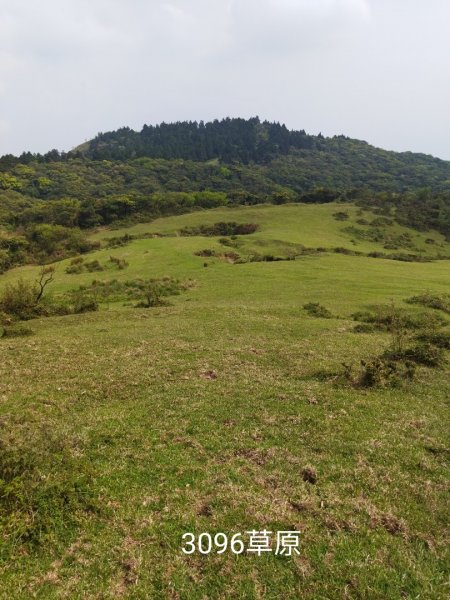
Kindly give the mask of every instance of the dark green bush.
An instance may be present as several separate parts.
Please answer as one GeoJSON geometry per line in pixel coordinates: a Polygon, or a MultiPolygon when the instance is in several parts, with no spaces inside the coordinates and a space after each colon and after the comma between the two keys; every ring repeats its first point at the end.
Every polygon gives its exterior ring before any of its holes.
{"type": "Polygon", "coordinates": [[[196,256],[205,257],[214,257],[216,254],[215,250],[211,249],[206,249],[202,250],[194,252],[195,257],[196,256]]]}
{"type": "Polygon", "coordinates": [[[347,212],[341,211],[340,211],[333,213],[333,216],[336,220],[341,221],[345,221],[349,219],[349,216],[347,212]]]}
{"type": "Polygon", "coordinates": [[[148,281],[141,289],[141,293],[143,300],[136,305],[136,307],[143,308],[147,308],[167,305],[167,301],[163,299],[164,294],[164,290],[162,286],[157,282],[153,281],[148,281]]]}
{"type": "Polygon", "coordinates": [[[450,331],[426,331],[416,336],[416,339],[421,342],[432,344],[440,348],[446,349],[450,349],[450,331]]]}
{"type": "Polygon", "coordinates": [[[111,256],[110,255],[109,262],[112,264],[120,270],[122,270],[129,266],[129,264],[125,259],[117,257],[111,256]]]}
{"type": "Polygon", "coordinates": [[[180,230],[180,235],[185,236],[227,236],[248,235],[254,233],[259,227],[258,225],[253,223],[241,224],[234,222],[219,222],[212,225],[202,225],[195,227],[185,227],[180,230]]]}
{"type": "Polygon", "coordinates": [[[125,234],[122,236],[117,236],[110,238],[106,239],[106,247],[111,248],[120,247],[124,246],[128,244],[136,238],[135,236],[129,234],[125,234]]]}
{"type": "Polygon", "coordinates": [[[89,262],[85,262],[84,265],[87,271],[90,272],[103,271],[104,269],[98,260],[93,260],[89,262]]]}
{"type": "Polygon", "coordinates": [[[325,307],[318,303],[311,302],[303,305],[303,309],[306,310],[309,315],[320,318],[333,318],[332,313],[325,307]]]}
{"type": "Polygon", "coordinates": [[[359,311],[352,314],[352,318],[356,321],[364,323],[372,324],[376,330],[383,331],[392,331],[400,327],[407,330],[432,329],[440,326],[446,323],[446,320],[438,314],[427,312],[418,313],[412,312],[390,305],[376,305],[371,310],[365,311],[359,311]]]}
{"type": "Polygon", "coordinates": [[[390,360],[386,357],[376,357],[376,358],[361,361],[359,370],[354,374],[352,368],[344,364],[344,377],[355,387],[361,387],[365,388],[376,387],[396,387],[401,385],[406,381],[410,381],[414,379],[415,373],[415,367],[413,363],[390,360]]]}
{"type": "Polygon", "coordinates": [[[0,326],[0,338],[22,337],[27,336],[33,335],[34,331],[30,328],[22,326],[0,326]]]}
{"type": "Polygon", "coordinates": [[[42,309],[39,305],[37,300],[39,292],[37,285],[20,279],[14,284],[7,284],[4,289],[0,297],[0,312],[4,313],[19,320],[28,320],[34,318],[42,313],[42,309]]]}
{"type": "Polygon", "coordinates": [[[427,292],[421,295],[413,296],[405,301],[411,304],[419,304],[431,308],[441,310],[446,313],[450,315],[450,295],[446,294],[438,295],[427,292]]]}
{"type": "Polygon", "coordinates": [[[157,279],[151,279],[147,280],[141,279],[128,280],[124,282],[115,279],[104,281],[93,280],[92,285],[82,286],[77,290],[71,292],[72,295],[78,292],[94,298],[98,302],[139,300],[142,307],[156,306],[166,305],[165,297],[176,295],[192,286],[192,282],[188,281],[184,282],[168,277],[157,279]]]}
{"type": "Polygon", "coordinates": [[[93,295],[82,290],[78,290],[71,293],[71,300],[72,312],[75,314],[80,314],[84,313],[97,311],[99,307],[98,301],[93,295]]]}
{"type": "Polygon", "coordinates": [[[65,272],[68,274],[78,274],[82,273],[85,269],[84,270],[84,266],[81,262],[76,264],[72,264],[66,267],[65,272]]]}
{"type": "Polygon", "coordinates": [[[335,247],[333,250],[334,252],[339,254],[356,256],[358,255],[362,255],[363,253],[343,247],[335,247]]]}
{"type": "Polygon", "coordinates": [[[421,342],[413,346],[397,351],[388,350],[388,351],[384,353],[385,358],[392,361],[410,361],[422,365],[430,367],[438,367],[442,365],[445,357],[443,348],[428,342],[421,342]]]}
{"type": "Polygon", "coordinates": [[[358,323],[355,327],[354,325],[353,331],[357,333],[372,333],[376,331],[377,329],[375,325],[371,323],[366,323],[362,322],[364,323],[358,323]]]}

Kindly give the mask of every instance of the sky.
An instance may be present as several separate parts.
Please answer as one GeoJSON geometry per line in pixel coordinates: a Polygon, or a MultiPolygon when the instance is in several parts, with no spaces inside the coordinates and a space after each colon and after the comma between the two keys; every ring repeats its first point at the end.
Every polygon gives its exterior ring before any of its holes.
{"type": "Polygon", "coordinates": [[[45,152],[54,148],[66,151],[102,132],[128,126],[140,130],[142,125],[185,120],[209,120],[231,116],[252,117],[282,122],[292,129],[305,129],[308,133],[330,135],[344,134],[390,150],[424,152],[450,161],[450,0],[0,0],[0,153],[45,152]]]}

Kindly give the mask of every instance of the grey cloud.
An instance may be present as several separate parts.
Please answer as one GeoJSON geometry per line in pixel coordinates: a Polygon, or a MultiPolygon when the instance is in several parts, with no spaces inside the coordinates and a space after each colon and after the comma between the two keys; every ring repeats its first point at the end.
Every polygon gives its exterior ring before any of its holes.
{"type": "Polygon", "coordinates": [[[423,151],[450,159],[450,119],[446,116],[450,98],[450,37],[446,31],[450,17],[450,4],[444,0],[297,0],[71,0],[0,0],[0,152],[45,151],[53,147],[68,149],[97,133],[124,125],[139,127],[145,122],[255,115],[286,122],[288,126],[328,134],[345,133],[391,149],[423,151]]]}

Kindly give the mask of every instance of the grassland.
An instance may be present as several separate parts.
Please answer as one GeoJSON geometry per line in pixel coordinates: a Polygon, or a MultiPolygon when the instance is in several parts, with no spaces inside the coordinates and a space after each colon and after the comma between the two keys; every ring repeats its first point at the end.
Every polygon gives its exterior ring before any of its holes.
{"type": "MultiPolygon", "coordinates": [[[[26,453],[37,449],[42,486],[49,491],[28,517],[37,523],[31,543],[10,532],[3,535],[0,559],[0,598],[248,598],[363,599],[402,598],[444,599],[448,597],[448,363],[440,370],[419,367],[416,381],[397,387],[357,389],[339,379],[343,362],[356,364],[381,352],[391,343],[387,333],[354,334],[352,313],[382,303],[406,307],[405,298],[426,291],[449,293],[450,262],[410,263],[332,253],[300,256],[291,261],[231,264],[218,257],[204,258],[193,254],[206,248],[224,251],[217,238],[178,236],[179,229],[224,221],[260,224],[258,232],[238,239],[238,254],[261,252],[283,255],[294,247],[343,247],[365,253],[383,250],[379,243],[353,238],[342,229],[356,223],[358,209],[346,207],[351,219],[341,223],[332,216],[343,207],[331,205],[221,209],[163,219],[117,231],[102,230],[92,235],[100,241],[126,233],[139,237],[124,247],[99,250],[88,257],[105,264],[111,254],[129,261],[126,269],[71,275],[64,272],[70,261],[58,262],[53,291],[56,295],[95,279],[126,279],[168,276],[196,282],[189,290],[170,299],[170,306],[139,310],[122,302],[103,304],[98,312],[32,320],[33,337],[0,339],[0,422],[10,443],[26,453]],[[264,529],[301,531],[302,548],[299,557],[182,554],[180,537],[186,532],[233,533],[264,529]],[[320,302],[334,314],[330,320],[311,317],[301,307],[308,302],[320,302]],[[56,488],[65,492],[67,507],[52,513],[47,502],[56,488]],[[80,491],[90,502],[71,506],[71,497],[80,491]],[[317,482],[303,481],[304,468],[315,470],[317,482]],[[159,233],[170,237],[141,237],[159,233]]],[[[440,234],[409,231],[422,254],[449,253],[440,234]]],[[[0,287],[20,277],[35,279],[37,267],[18,268],[1,276],[0,287]]],[[[408,231],[395,225],[396,234],[408,231]]]]}

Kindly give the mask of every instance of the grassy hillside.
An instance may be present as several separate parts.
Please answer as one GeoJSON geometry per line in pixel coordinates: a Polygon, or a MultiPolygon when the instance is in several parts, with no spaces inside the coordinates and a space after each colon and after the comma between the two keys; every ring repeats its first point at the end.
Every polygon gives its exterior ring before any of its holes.
{"type": "MultiPolygon", "coordinates": [[[[450,293],[450,261],[410,262],[369,257],[367,253],[410,253],[427,258],[449,254],[449,245],[440,233],[410,230],[397,224],[378,225],[384,237],[377,242],[354,230],[368,232],[375,215],[351,205],[330,204],[222,208],[160,219],[123,229],[100,229],[89,238],[102,243],[102,249],[86,255],[85,261],[98,260],[104,271],[69,274],[70,259],[56,263],[55,280],[47,289],[56,297],[95,279],[124,281],[168,276],[191,283],[178,295],[168,297],[169,305],[136,309],[132,299],[102,301],[98,312],[34,319],[24,324],[35,332],[30,336],[0,338],[0,459],[1,510],[0,598],[293,598],[446,598],[448,465],[449,353],[438,369],[417,364],[415,379],[384,386],[357,386],[345,378],[343,363],[360,369],[360,360],[370,361],[392,345],[392,333],[378,329],[356,333],[354,313],[394,304],[413,318],[430,322],[440,316],[439,331],[448,331],[450,320],[447,312],[404,301],[425,292],[444,298],[450,293]],[[180,549],[184,532],[239,533],[251,530],[301,530],[301,554],[293,557],[217,554],[185,556],[180,549]],[[222,222],[253,223],[260,227],[251,235],[223,236],[179,235],[181,231],[222,222]],[[315,316],[303,306],[317,302],[331,312],[330,318],[315,316]],[[131,235],[125,246],[105,248],[108,238],[131,235]],[[119,271],[109,260],[111,254],[129,263],[119,271]],[[249,261],[255,255],[296,260],[249,261]],[[394,240],[408,246],[397,250],[384,248],[394,240]],[[333,250],[337,247],[362,254],[350,255],[333,250]],[[214,256],[195,255],[203,250],[214,250],[214,256]],[[243,260],[228,259],[231,251],[243,260]]],[[[38,266],[15,268],[0,276],[0,291],[19,278],[35,280],[38,266]]]]}

